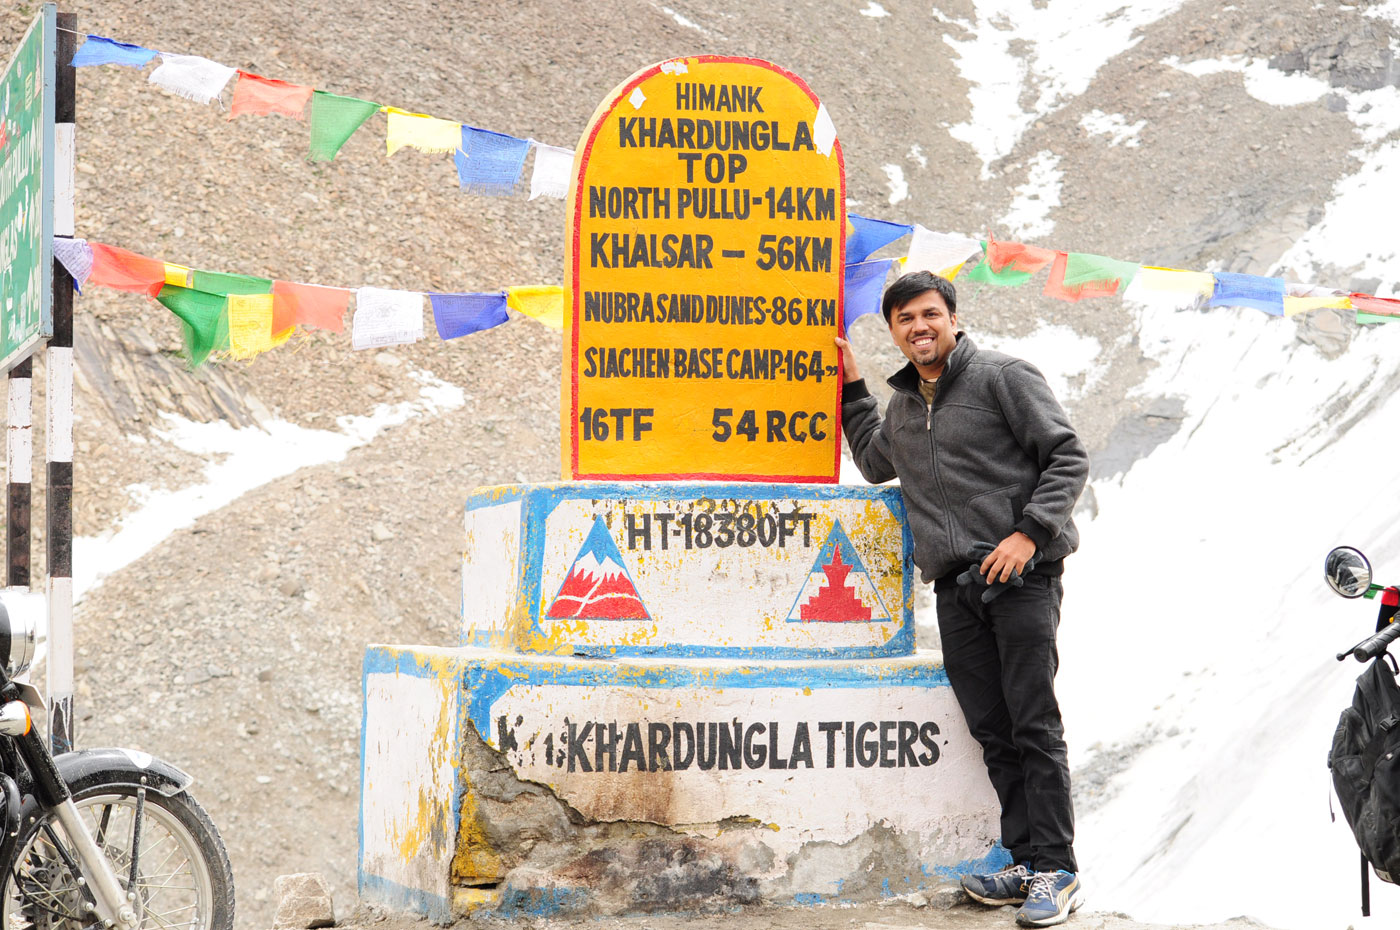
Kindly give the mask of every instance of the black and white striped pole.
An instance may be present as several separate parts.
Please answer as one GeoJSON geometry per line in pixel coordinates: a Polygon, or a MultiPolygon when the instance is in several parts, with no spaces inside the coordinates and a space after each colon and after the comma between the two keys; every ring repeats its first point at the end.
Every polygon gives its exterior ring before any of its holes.
{"type": "MultiPolygon", "coordinates": [[[[52,283],[53,333],[46,348],[47,468],[48,661],[47,680],[51,747],[56,754],[73,749],[74,644],[72,562],[73,417],[74,356],[73,351],[73,280],[61,262],[55,260],[52,283]]],[[[76,70],[71,64],[76,48],[76,15],[69,13],[57,14],[57,56],[55,106],[55,179],[54,234],[71,237],[75,235],[75,138],[76,70]]]]}
{"type": "Polygon", "coordinates": [[[32,438],[32,360],[27,358],[10,369],[8,380],[6,458],[7,490],[6,521],[7,587],[27,589],[31,582],[31,528],[32,438]]]}

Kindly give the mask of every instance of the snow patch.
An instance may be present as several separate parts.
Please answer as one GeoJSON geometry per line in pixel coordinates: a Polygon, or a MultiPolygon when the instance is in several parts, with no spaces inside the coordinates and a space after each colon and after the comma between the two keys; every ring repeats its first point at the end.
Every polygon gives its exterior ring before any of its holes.
{"type": "Polygon", "coordinates": [[[916,143],[911,146],[908,156],[911,159],[917,161],[920,168],[926,168],[928,164],[928,159],[923,153],[920,145],[916,143]]]}
{"type": "Polygon", "coordinates": [[[1018,239],[1031,239],[1048,235],[1053,231],[1055,223],[1050,217],[1050,212],[1061,204],[1060,195],[1064,174],[1059,168],[1060,157],[1047,150],[1038,152],[1028,165],[1028,180],[1016,188],[1015,196],[1008,211],[999,221],[1000,225],[1008,229],[1010,237],[1018,239]]]}
{"type": "Polygon", "coordinates": [[[901,167],[894,164],[885,164],[883,168],[890,191],[888,198],[888,203],[894,205],[908,198],[908,186],[901,167]]]}
{"type": "Polygon", "coordinates": [[[860,10],[860,15],[873,18],[878,18],[889,17],[890,13],[882,6],[874,0],[869,0],[868,6],[864,9],[860,10]]]}
{"type": "Polygon", "coordinates": [[[1023,337],[1005,337],[979,333],[974,335],[979,348],[991,349],[1026,360],[1040,370],[1060,402],[1078,400],[1107,370],[1100,362],[1102,347],[1097,339],[1079,334],[1068,326],[1040,322],[1032,333],[1023,337]]]}
{"type": "Polygon", "coordinates": [[[674,20],[675,22],[683,27],[695,30],[705,35],[709,35],[709,31],[694,21],[689,19],[670,7],[664,6],[660,6],[661,11],[674,20]]]}
{"type": "MultiPolygon", "coordinates": [[[[1288,249],[1269,273],[1273,275],[1283,274],[1301,281],[1311,281],[1329,277],[1327,269],[1364,270],[1362,277],[1380,280],[1381,285],[1375,289],[1377,296],[1400,297],[1400,251],[1393,236],[1378,235],[1377,206],[1396,197],[1396,178],[1400,176],[1400,140],[1383,146],[1365,156],[1361,169],[1336,183],[1321,221],[1311,228],[1288,249]]],[[[1335,286],[1346,287],[1347,281],[1338,281],[1335,286]]]]}
{"type": "Polygon", "coordinates": [[[1138,147],[1140,143],[1138,134],[1146,124],[1146,119],[1129,124],[1123,114],[1106,114],[1097,108],[1081,117],[1080,124],[1090,135],[1108,135],[1110,148],[1121,144],[1127,147],[1138,147]]]}
{"type": "Polygon", "coordinates": [[[1371,7],[1364,11],[1364,15],[1379,18],[1388,18],[1395,24],[1400,25],[1400,0],[1386,0],[1388,1],[1371,7]]]}
{"type": "MultiPolygon", "coordinates": [[[[1306,857],[1309,886],[1344,890],[1355,886],[1356,851],[1344,822],[1328,819],[1326,749],[1359,667],[1336,663],[1332,656],[1373,629],[1373,610],[1332,596],[1321,580],[1321,558],[1332,545],[1352,540],[1367,551],[1385,583],[1400,575],[1400,536],[1393,529],[1394,514],[1355,483],[1378,489],[1400,481],[1400,460],[1379,454],[1384,426],[1400,415],[1400,326],[1378,326],[1360,331],[1345,356],[1331,361],[1296,339],[1293,324],[1248,310],[1222,308],[1203,313],[1136,309],[1142,349],[1158,365],[1140,389],[1141,397],[1182,396],[1185,417],[1177,433],[1120,477],[1092,484],[1098,516],[1079,522],[1083,544],[1072,562],[1060,635],[1060,695],[1075,768],[1120,745],[1148,744],[1111,782],[1112,799],[1080,809],[1078,849],[1081,864],[1093,877],[1097,908],[1129,912],[1138,920],[1176,924],[1223,920],[1242,913],[1279,928],[1344,927],[1355,906],[1354,894],[1279,896],[1271,890],[1211,881],[1237,867],[1243,850],[1287,850],[1306,857]],[[1336,425],[1364,415],[1361,424],[1344,433],[1336,425]]],[[[1372,901],[1393,916],[1400,915],[1400,900],[1372,901]]]]}
{"type": "Polygon", "coordinates": [[[204,483],[174,491],[155,492],[138,484],[130,489],[140,507],[123,518],[116,530],[94,537],[74,538],[74,597],[77,601],[106,577],[146,554],[174,533],[264,484],[305,467],[343,460],[348,451],[366,445],[387,429],[419,417],[435,416],[465,405],[464,391],[423,371],[410,371],[408,375],[420,385],[419,399],[395,404],[381,404],[366,416],[343,416],[336,419],[337,430],[310,430],[282,420],[270,420],[256,427],[239,429],[224,421],[200,423],[162,412],[166,427],[156,431],[160,438],[189,453],[208,458],[204,483]]]}
{"type": "MultiPolygon", "coordinates": [[[[1174,58],[1163,59],[1165,64],[1195,75],[1235,72],[1243,74],[1245,90],[1258,100],[1277,106],[1292,106],[1312,102],[1329,92],[1346,100],[1348,117],[1356,127],[1362,145],[1351,152],[1362,164],[1356,172],[1336,182],[1322,220],[1296,241],[1268,273],[1307,282],[1327,279],[1339,273],[1380,280],[1377,296],[1400,296],[1400,250],[1391,236],[1377,235],[1376,206],[1394,201],[1394,178],[1400,169],[1400,142],[1388,138],[1400,130],[1400,88],[1384,87],[1362,92],[1330,87],[1325,81],[1303,74],[1285,74],[1269,67],[1264,59],[1247,60],[1239,57],[1182,62],[1174,58]]],[[[1394,0],[1389,9],[1400,23],[1400,0],[1394,0]]]]}
{"type": "Polygon", "coordinates": [[[1170,56],[1161,62],[1180,71],[1199,77],[1224,73],[1241,73],[1244,78],[1244,90],[1257,100],[1275,106],[1294,106],[1315,102],[1332,89],[1327,81],[1302,73],[1287,73],[1271,67],[1265,59],[1250,59],[1234,56],[1217,59],[1205,59],[1184,63],[1174,56],[1170,56]]]}
{"type": "Polygon", "coordinates": [[[956,54],[955,66],[969,85],[970,119],[951,128],[949,134],[971,146],[983,163],[982,178],[990,178],[992,163],[1011,153],[1027,128],[1040,117],[1058,109],[1085,92],[1102,65],[1140,42],[1137,30],[1179,9],[1183,0],[1143,0],[1129,5],[1116,0],[1081,0],[1075,4],[1039,3],[1034,0],[974,0],[975,21],[935,17],[961,28],[971,36],[961,40],[945,34],[944,41],[956,54]],[[1018,103],[1027,92],[1035,101],[1027,110],[1018,103]]]}

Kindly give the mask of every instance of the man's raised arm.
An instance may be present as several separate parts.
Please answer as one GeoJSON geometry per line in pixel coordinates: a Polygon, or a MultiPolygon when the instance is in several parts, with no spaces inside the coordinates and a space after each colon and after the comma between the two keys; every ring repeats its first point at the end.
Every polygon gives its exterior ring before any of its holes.
{"type": "Polygon", "coordinates": [[[842,423],[851,456],[865,480],[874,484],[886,482],[897,476],[886,452],[887,444],[885,440],[877,402],[865,386],[849,341],[837,336],[835,342],[841,354],[843,372],[842,423]]]}

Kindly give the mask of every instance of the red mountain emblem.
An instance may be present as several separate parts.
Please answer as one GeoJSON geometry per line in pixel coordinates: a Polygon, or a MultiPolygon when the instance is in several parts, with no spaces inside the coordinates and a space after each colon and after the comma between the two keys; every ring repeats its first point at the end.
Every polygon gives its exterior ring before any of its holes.
{"type": "Polygon", "coordinates": [[[650,618],[622,561],[621,556],[601,517],[596,517],[593,527],[575,559],[566,578],[545,615],[551,619],[591,619],[646,620],[650,618]]]}

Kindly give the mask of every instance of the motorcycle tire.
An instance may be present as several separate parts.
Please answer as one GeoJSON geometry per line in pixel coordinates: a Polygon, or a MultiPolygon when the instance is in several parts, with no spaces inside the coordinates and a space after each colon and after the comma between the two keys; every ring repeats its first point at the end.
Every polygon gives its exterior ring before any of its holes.
{"type": "MultiPolygon", "coordinates": [[[[232,930],[234,905],[232,872],[222,840],[205,811],[187,792],[166,796],[148,789],[143,804],[137,880],[134,887],[140,928],[232,930]]],[[[96,922],[95,915],[85,909],[86,895],[72,870],[78,858],[57,819],[52,814],[21,825],[15,861],[8,866],[0,896],[0,927],[39,930],[80,930],[96,922]]],[[[131,784],[97,784],[86,786],[72,797],[78,812],[109,859],[124,889],[129,892],[132,837],[138,794],[131,784]]]]}

